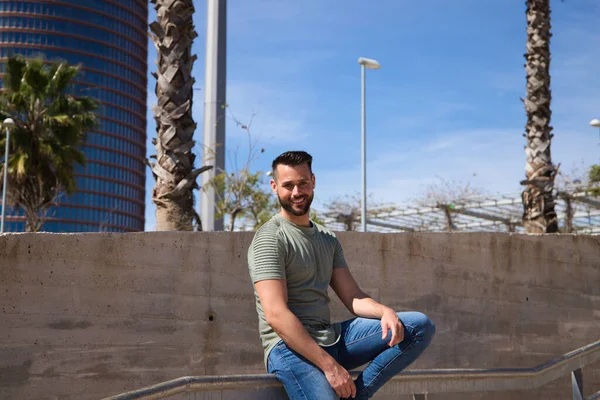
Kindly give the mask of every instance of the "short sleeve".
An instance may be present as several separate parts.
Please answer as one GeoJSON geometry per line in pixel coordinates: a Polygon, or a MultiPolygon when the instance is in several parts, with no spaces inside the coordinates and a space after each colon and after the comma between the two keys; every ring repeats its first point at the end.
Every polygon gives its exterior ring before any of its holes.
{"type": "Polygon", "coordinates": [[[269,224],[262,227],[255,235],[248,252],[248,262],[250,275],[253,283],[264,280],[273,279],[285,279],[285,247],[283,242],[279,236],[278,226],[269,224]]]}
{"type": "Polygon", "coordinates": [[[348,268],[348,264],[347,263],[344,256],[343,249],[338,239],[336,237],[334,247],[334,252],[333,267],[334,269],[339,268],[348,268]]]}

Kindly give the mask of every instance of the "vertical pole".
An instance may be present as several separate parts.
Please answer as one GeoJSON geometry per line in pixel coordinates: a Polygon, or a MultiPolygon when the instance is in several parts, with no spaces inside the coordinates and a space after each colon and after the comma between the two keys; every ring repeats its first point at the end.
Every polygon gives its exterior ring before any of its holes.
{"type": "Polygon", "coordinates": [[[361,159],[362,181],[362,190],[361,213],[361,226],[362,232],[367,232],[367,226],[366,222],[367,214],[367,196],[366,192],[367,188],[366,161],[366,68],[364,64],[361,67],[361,150],[362,154],[361,159]]]}
{"type": "Polygon", "coordinates": [[[218,199],[223,197],[223,193],[216,193],[215,189],[207,184],[211,179],[225,170],[225,131],[226,99],[226,16],[227,0],[207,0],[206,62],[205,71],[203,141],[203,165],[213,165],[214,168],[201,174],[201,210],[200,215],[204,231],[223,230],[223,219],[215,217],[216,203],[218,199]]]}
{"type": "Polygon", "coordinates": [[[2,201],[2,209],[0,229],[0,233],[4,233],[4,228],[6,208],[6,195],[8,184],[7,178],[8,162],[9,151],[10,131],[8,127],[6,129],[5,158],[4,156],[3,184],[2,201]]]}
{"type": "Polygon", "coordinates": [[[572,384],[572,388],[573,400],[582,400],[584,399],[583,394],[583,381],[582,372],[581,368],[571,372],[572,384]]]}
{"type": "MultiPolygon", "coordinates": [[[[565,227],[567,232],[565,233],[572,233],[574,229],[573,228],[573,223],[574,211],[573,209],[571,196],[566,191],[562,197],[565,202],[566,209],[565,212],[565,227]]],[[[561,197],[560,195],[556,197],[561,197]]]]}

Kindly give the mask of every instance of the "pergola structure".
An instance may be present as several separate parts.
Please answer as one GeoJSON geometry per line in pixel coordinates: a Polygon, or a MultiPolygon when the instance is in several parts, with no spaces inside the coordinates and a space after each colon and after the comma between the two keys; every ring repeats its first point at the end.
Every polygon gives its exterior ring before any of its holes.
{"type": "MultiPolygon", "coordinates": [[[[490,231],[523,232],[522,221],[523,207],[520,192],[516,194],[468,198],[445,204],[432,204],[425,206],[416,206],[384,205],[368,211],[367,230],[373,232],[400,232],[427,231],[431,232],[454,231],[490,231]]],[[[567,232],[587,234],[600,234],[600,192],[597,188],[570,192],[558,192],[556,198],[556,208],[561,232],[567,232]]],[[[343,231],[352,225],[358,227],[360,223],[360,215],[336,215],[332,212],[323,213],[326,225],[332,230],[343,231]]]]}

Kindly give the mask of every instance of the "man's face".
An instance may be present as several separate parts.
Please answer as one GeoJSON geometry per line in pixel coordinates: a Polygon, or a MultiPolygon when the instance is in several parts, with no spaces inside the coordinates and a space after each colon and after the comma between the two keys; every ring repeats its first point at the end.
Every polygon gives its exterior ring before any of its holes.
{"type": "Polygon", "coordinates": [[[297,166],[278,165],[275,178],[271,180],[271,185],[272,189],[277,196],[283,209],[295,216],[303,216],[308,213],[314,197],[315,177],[309,169],[308,164],[305,163],[297,166]]]}

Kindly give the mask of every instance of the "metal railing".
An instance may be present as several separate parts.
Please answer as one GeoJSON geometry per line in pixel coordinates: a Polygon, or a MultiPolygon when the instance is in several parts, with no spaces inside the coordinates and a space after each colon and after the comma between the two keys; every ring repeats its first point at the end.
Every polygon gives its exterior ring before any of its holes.
{"type": "MultiPolygon", "coordinates": [[[[600,340],[532,368],[463,369],[407,370],[392,379],[379,391],[385,393],[399,395],[413,395],[414,400],[424,400],[429,393],[457,393],[495,391],[528,390],[535,389],[564,376],[571,374],[573,399],[578,400],[600,399],[600,391],[586,399],[583,396],[582,367],[600,360],[600,340]]],[[[106,398],[104,400],[158,399],[182,393],[210,391],[280,388],[282,384],[272,375],[265,374],[261,375],[242,375],[183,377],[137,390],[106,398]]]]}

